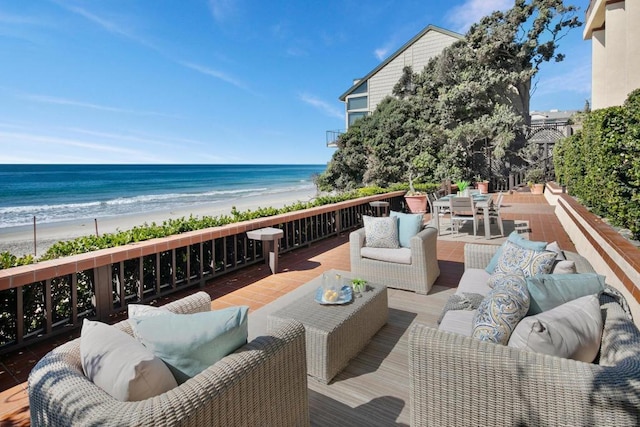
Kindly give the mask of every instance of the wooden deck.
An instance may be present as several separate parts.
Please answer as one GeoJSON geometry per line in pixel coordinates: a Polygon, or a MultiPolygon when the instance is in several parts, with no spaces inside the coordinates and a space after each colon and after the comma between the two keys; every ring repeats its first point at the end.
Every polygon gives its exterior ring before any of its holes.
{"type": "Polygon", "coordinates": [[[409,425],[408,333],[412,323],[417,322],[435,326],[441,310],[447,299],[456,289],[435,285],[429,295],[425,296],[399,290],[389,289],[389,319],[387,324],[378,332],[367,346],[328,386],[309,378],[310,414],[313,426],[380,426],[409,425]]]}
{"type": "MultiPolygon", "coordinates": [[[[398,290],[389,289],[389,321],[362,352],[327,386],[309,379],[310,407],[312,426],[409,425],[409,389],[407,341],[409,327],[414,321],[434,325],[448,296],[454,292],[463,271],[463,242],[438,241],[438,257],[441,274],[431,292],[426,296],[398,290]]],[[[235,305],[248,305],[254,311],[330,269],[350,270],[348,233],[282,255],[280,259],[280,273],[271,275],[266,265],[255,265],[219,278],[207,284],[204,290],[213,297],[212,309],[235,305]]],[[[78,336],[78,331],[0,357],[0,425],[17,426],[29,425],[28,400],[26,389],[26,381],[30,370],[48,350],[78,336]]],[[[505,197],[503,204],[503,219],[528,220],[531,230],[529,237],[533,240],[557,241],[563,250],[576,250],[555,216],[553,207],[548,205],[543,196],[516,193],[505,197]]],[[[191,289],[171,298],[176,299],[198,290],[191,289]]],[[[162,299],[158,304],[165,304],[170,299],[162,299]]]]}

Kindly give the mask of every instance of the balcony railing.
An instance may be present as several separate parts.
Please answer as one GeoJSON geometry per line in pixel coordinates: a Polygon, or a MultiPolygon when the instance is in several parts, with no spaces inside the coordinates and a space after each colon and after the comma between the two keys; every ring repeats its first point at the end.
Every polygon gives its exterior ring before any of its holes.
{"type": "Polygon", "coordinates": [[[326,131],[326,143],[327,147],[333,148],[337,148],[337,141],[339,137],[345,131],[339,130],[330,130],[326,131]]]}
{"type": "Polygon", "coordinates": [[[270,217],[185,233],[178,235],[131,244],[0,271],[0,354],[80,326],[83,318],[107,321],[115,314],[126,310],[127,304],[145,302],[191,287],[203,286],[212,279],[232,271],[263,261],[261,242],[246,238],[247,231],[265,227],[275,227],[284,230],[284,236],[279,242],[280,252],[286,252],[361,226],[363,214],[373,214],[369,202],[377,200],[389,201],[393,209],[400,209],[404,192],[382,194],[270,217]]]}

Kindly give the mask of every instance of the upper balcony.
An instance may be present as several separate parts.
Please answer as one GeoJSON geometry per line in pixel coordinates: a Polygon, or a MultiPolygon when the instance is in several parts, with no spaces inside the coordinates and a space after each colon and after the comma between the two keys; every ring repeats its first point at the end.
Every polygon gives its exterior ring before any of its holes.
{"type": "Polygon", "coordinates": [[[344,131],[342,130],[329,130],[327,131],[326,132],[326,146],[330,148],[336,148],[338,147],[337,142],[340,135],[344,133],[344,131]]]}

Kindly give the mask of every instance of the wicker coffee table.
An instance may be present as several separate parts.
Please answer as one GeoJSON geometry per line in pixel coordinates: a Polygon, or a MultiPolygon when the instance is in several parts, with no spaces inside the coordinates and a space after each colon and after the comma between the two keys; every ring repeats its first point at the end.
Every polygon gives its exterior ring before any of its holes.
{"type": "MultiPolygon", "coordinates": [[[[306,335],[306,347],[307,373],[312,377],[326,384],[346,366],[350,360],[356,356],[387,321],[388,315],[387,286],[368,282],[368,291],[362,293],[362,297],[354,298],[352,302],[342,305],[322,305],[315,301],[316,289],[321,286],[322,275],[310,282],[316,284],[313,291],[268,316],[267,321],[267,330],[271,331],[287,319],[295,319],[305,325],[306,335]]],[[[328,274],[332,275],[339,274],[348,279],[353,278],[349,272],[330,270],[328,274]]]]}

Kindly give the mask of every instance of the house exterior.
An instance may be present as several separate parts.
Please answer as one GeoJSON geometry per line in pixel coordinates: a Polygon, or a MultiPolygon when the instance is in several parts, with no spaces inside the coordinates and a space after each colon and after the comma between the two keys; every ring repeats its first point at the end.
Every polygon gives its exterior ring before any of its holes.
{"type": "Polygon", "coordinates": [[[596,109],[612,106],[622,105],[629,93],[640,86],[640,0],[591,0],[586,15],[586,20],[583,39],[592,41],[592,95],[591,108],[596,109]]]}
{"type": "Polygon", "coordinates": [[[429,59],[437,55],[446,47],[463,38],[463,35],[434,26],[429,25],[361,79],[357,79],[349,89],[338,98],[345,103],[345,129],[357,119],[372,113],[383,98],[392,94],[393,88],[400,78],[405,66],[411,66],[415,72],[421,71],[427,64],[429,59]]]}

